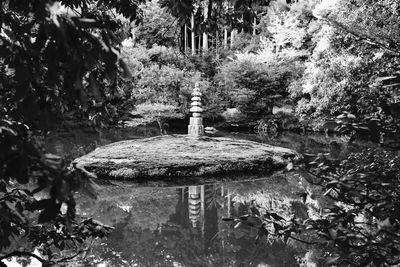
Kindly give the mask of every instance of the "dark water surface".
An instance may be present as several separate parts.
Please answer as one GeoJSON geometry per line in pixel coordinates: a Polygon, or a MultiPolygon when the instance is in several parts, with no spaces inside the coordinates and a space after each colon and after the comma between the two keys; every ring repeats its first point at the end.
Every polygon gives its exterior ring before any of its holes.
{"type": "MultiPolygon", "coordinates": [[[[274,237],[264,238],[256,242],[258,228],[222,221],[223,217],[236,217],[249,213],[250,206],[258,206],[261,211],[274,211],[287,218],[293,215],[304,218],[317,214],[322,201],[317,199],[307,199],[304,205],[300,198],[301,192],[315,190],[308,186],[299,172],[281,173],[262,177],[243,176],[241,181],[228,181],[184,186],[142,187],[134,184],[104,185],[100,186],[98,199],[92,199],[83,195],[78,196],[78,212],[115,227],[110,237],[92,245],[91,253],[87,257],[88,262],[100,266],[313,266],[313,257],[316,252],[302,244],[293,242],[285,242],[274,237]]],[[[346,145],[340,137],[327,137],[323,135],[302,135],[290,133],[283,133],[273,138],[261,137],[255,134],[237,133],[223,133],[222,136],[251,140],[294,149],[308,156],[319,153],[324,153],[334,158],[341,158],[352,152],[361,151],[365,144],[346,145]]],[[[71,134],[57,134],[47,137],[46,144],[48,151],[65,156],[76,157],[88,152],[98,146],[120,140],[153,136],[158,134],[157,129],[143,129],[138,132],[130,129],[118,129],[100,133],[77,131],[71,134]]]]}

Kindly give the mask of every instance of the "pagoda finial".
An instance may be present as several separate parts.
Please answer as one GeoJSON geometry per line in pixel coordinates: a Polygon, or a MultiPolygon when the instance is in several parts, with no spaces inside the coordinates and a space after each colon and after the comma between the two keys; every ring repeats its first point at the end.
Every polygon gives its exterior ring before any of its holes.
{"type": "Polygon", "coordinates": [[[190,117],[190,122],[188,126],[188,136],[198,138],[204,135],[204,128],[201,114],[202,114],[203,111],[201,101],[201,97],[202,95],[200,91],[199,84],[200,83],[196,82],[192,93],[191,104],[190,112],[192,113],[192,117],[190,117]]]}

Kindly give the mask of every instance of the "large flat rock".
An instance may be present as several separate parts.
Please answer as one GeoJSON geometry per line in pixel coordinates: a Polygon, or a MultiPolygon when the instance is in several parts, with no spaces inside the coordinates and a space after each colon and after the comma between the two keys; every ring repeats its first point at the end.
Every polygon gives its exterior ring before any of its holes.
{"type": "Polygon", "coordinates": [[[181,135],[171,135],[124,141],[114,143],[98,148],[92,152],[75,160],[74,164],[96,174],[99,178],[125,180],[136,180],[169,177],[173,178],[188,177],[245,174],[266,173],[285,168],[289,162],[300,160],[301,156],[295,151],[288,149],[245,140],[241,140],[219,137],[215,138],[205,137],[201,139],[195,139],[181,135]]]}

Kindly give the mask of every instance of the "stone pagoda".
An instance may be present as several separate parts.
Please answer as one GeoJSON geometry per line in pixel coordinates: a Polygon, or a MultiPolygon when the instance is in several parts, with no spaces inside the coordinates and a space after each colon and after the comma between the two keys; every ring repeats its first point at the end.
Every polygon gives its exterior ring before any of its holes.
{"type": "Polygon", "coordinates": [[[190,122],[188,126],[188,136],[190,137],[199,138],[203,136],[204,134],[204,128],[202,119],[202,115],[201,115],[203,111],[201,101],[201,97],[202,95],[199,88],[199,84],[200,83],[196,82],[195,87],[192,93],[192,95],[191,102],[192,100],[190,111],[193,114],[190,118],[190,122]]]}

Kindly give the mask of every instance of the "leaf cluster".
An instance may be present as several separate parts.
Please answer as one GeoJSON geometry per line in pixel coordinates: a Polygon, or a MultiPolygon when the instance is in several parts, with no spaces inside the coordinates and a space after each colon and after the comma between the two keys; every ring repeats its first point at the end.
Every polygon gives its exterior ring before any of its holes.
{"type": "Polygon", "coordinates": [[[54,6],[54,1],[9,0],[0,2],[0,70],[0,226],[0,259],[24,255],[34,257],[47,264],[52,264],[77,256],[79,251],[77,246],[73,247],[74,252],[64,257],[60,251],[70,251],[72,244],[80,243],[89,238],[104,237],[111,229],[89,219],[81,221],[76,215],[74,193],[81,188],[94,197],[92,182],[94,175],[79,166],[70,166],[62,158],[45,152],[40,146],[35,136],[42,135],[57,124],[59,119],[64,119],[71,116],[94,121],[98,118],[110,118],[117,98],[122,97],[118,89],[120,83],[131,80],[131,74],[125,62],[121,59],[118,47],[125,33],[123,31],[126,20],[132,21],[140,15],[139,2],[126,0],[114,1],[66,0],[61,2],[62,6],[54,6]],[[12,251],[15,240],[24,239],[28,240],[21,250],[12,251]],[[30,253],[35,247],[41,251],[43,258],[30,253]]]}
{"type": "Polygon", "coordinates": [[[310,181],[321,184],[326,190],[325,195],[334,201],[334,206],[325,210],[321,220],[311,220],[307,222],[310,228],[317,231],[318,235],[334,244],[336,256],[334,261],[338,263],[362,266],[373,264],[377,266],[398,264],[399,260],[398,256],[400,247],[399,230],[400,194],[399,189],[400,175],[400,157],[393,152],[384,152],[370,149],[364,152],[351,155],[344,162],[335,162],[320,158],[312,162],[311,174],[319,179],[310,181]]]}
{"type": "MultiPolygon", "coordinates": [[[[117,3],[104,1],[93,2],[87,1],[71,2],[65,1],[65,13],[51,9],[51,2],[44,1],[36,5],[19,1],[9,1],[2,4],[0,17],[4,34],[0,35],[1,41],[0,49],[1,63],[4,73],[1,78],[2,90],[1,104],[6,108],[7,113],[20,120],[36,127],[44,128],[55,124],[55,120],[67,114],[76,113],[87,118],[93,118],[97,114],[106,117],[109,113],[107,108],[116,96],[116,89],[121,73],[127,78],[131,77],[129,70],[120,56],[117,46],[121,40],[116,34],[116,29],[121,28],[121,21],[110,15],[105,9],[114,8],[117,3]],[[66,7],[80,7],[82,14],[74,13],[66,7]]],[[[131,1],[122,1],[123,5],[131,1]]],[[[136,13],[128,15],[132,18],[136,13]]]]}
{"type": "MultiPolygon", "coordinates": [[[[259,229],[257,239],[266,238],[270,235],[281,237],[286,243],[289,239],[311,245],[316,245],[329,251],[325,264],[339,266],[391,266],[399,263],[400,233],[400,157],[393,152],[384,152],[370,149],[361,153],[352,154],[344,161],[329,160],[322,156],[318,157],[308,165],[304,176],[310,183],[320,185],[325,191],[324,196],[329,198],[334,202],[331,206],[324,208],[319,218],[284,218],[272,211],[260,212],[257,207],[251,207],[251,214],[235,218],[224,218],[223,221],[233,221],[238,228],[241,224],[248,224],[259,229]]],[[[307,195],[301,196],[305,202],[307,195]]]]}

